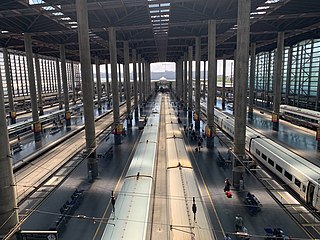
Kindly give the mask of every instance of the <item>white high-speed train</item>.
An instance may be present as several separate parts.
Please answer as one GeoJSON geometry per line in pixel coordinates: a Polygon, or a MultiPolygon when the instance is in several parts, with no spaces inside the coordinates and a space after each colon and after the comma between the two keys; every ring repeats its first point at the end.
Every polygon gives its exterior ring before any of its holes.
{"type": "Polygon", "coordinates": [[[305,126],[316,130],[319,126],[320,122],[320,112],[296,107],[287,105],[280,105],[280,109],[279,113],[281,118],[289,121],[295,124],[305,126]]]}
{"type": "MultiPolygon", "coordinates": [[[[256,131],[248,127],[246,129],[246,150],[276,175],[294,191],[298,194],[303,201],[314,208],[320,211],[320,167],[313,164],[277,143],[265,137],[256,131]]],[[[214,118],[215,123],[225,132],[232,137],[234,137],[234,120],[228,116],[221,112],[216,110],[214,118]]]]}
{"type": "Polygon", "coordinates": [[[148,119],[132,160],[125,177],[123,185],[116,199],[114,208],[115,212],[110,217],[101,239],[103,240],[118,239],[150,239],[150,227],[152,199],[154,184],[156,158],[160,116],[160,110],[161,98],[159,95],[155,101],[155,105],[148,119]]]}
{"type": "Polygon", "coordinates": [[[178,120],[172,107],[170,107],[169,98],[167,98],[165,102],[166,106],[165,118],[166,128],[166,147],[167,169],[167,185],[168,205],[169,209],[168,211],[170,222],[171,230],[169,233],[169,240],[194,239],[204,239],[209,240],[215,239],[212,232],[212,227],[210,219],[208,217],[208,213],[200,192],[199,185],[187,153],[184,140],[181,131],[179,127],[178,120]],[[194,219],[193,205],[197,208],[194,219]]]}

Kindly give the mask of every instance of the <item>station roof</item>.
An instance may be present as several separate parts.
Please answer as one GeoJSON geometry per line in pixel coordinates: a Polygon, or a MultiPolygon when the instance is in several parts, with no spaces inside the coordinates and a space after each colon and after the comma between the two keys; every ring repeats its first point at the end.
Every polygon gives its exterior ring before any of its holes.
{"type": "MultiPolygon", "coordinates": [[[[207,21],[214,18],[217,22],[217,57],[221,58],[223,54],[232,59],[236,44],[237,4],[238,0],[87,0],[88,4],[89,27],[91,51],[91,58],[97,56],[102,60],[109,59],[108,42],[108,27],[114,27],[117,32],[117,45],[120,50],[124,41],[129,41],[130,48],[136,48],[138,53],[149,62],[168,61],[178,61],[187,51],[188,46],[194,45],[196,36],[201,36],[202,44],[202,60],[207,60],[207,21]]],[[[75,0],[0,0],[0,46],[18,50],[24,51],[23,33],[27,32],[31,33],[33,41],[33,51],[43,55],[59,57],[59,44],[65,44],[67,59],[79,60],[76,8],[75,0]]],[[[257,43],[257,52],[272,50],[276,47],[277,35],[279,31],[285,31],[285,45],[292,45],[302,40],[320,37],[320,0],[251,0],[250,41],[257,43]]],[[[120,51],[118,59],[122,61],[120,51]]]]}

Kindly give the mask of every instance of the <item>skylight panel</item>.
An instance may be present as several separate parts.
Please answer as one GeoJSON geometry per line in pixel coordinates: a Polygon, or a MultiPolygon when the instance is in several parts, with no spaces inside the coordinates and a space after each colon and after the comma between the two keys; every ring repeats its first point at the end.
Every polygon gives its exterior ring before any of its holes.
{"type": "Polygon", "coordinates": [[[53,12],[52,15],[56,16],[60,16],[65,15],[61,12],[53,12]]]}
{"type": "Polygon", "coordinates": [[[33,5],[46,3],[42,0],[29,0],[29,5],[33,5]]]}
{"type": "Polygon", "coordinates": [[[265,10],[270,8],[270,6],[260,6],[259,8],[258,6],[256,10],[260,11],[261,10],[265,10]]]}
{"type": "Polygon", "coordinates": [[[266,11],[260,11],[258,12],[253,12],[249,14],[251,15],[261,15],[266,14],[266,11]]]}
{"type": "Polygon", "coordinates": [[[163,7],[170,7],[170,3],[161,3],[160,6],[163,7]]]}
{"type": "Polygon", "coordinates": [[[44,7],[41,8],[47,11],[55,10],[55,8],[51,6],[46,6],[44,7]]]}
{"type": "Polygon", "coordinates": [[[264,3],[269,4],[271,4],[279,2],[281,0],[268,0],[264,3]]]}
{"type": "Polygon", "coordinates": [[[150,3],[149,8],[158,8],[159,6],[159,4],[151,4],[150,3]]]}

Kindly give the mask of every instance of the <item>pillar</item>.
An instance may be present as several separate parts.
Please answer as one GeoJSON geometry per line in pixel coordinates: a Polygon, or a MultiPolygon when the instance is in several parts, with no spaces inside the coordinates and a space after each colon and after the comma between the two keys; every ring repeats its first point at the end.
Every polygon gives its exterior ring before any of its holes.
{"type": "Polygon", "coordinates": [[[204,61],[204,65],[203,80],[203,94],[202,92],[203,96],[203,99],[207,98],[206,97],[206,61],[204,61]]]}
{"type": "Polygon", "coordinates": [[[148,75],[150,71],[150,63],[149,63],[145,61],[144,64],[145,69],[144,74],[144,90],[145,102],[147,102],[149,96],[148,93],[148,75]]]}
{"type": "Polygon", "coordinates": [[[251,43],[251,49],[250,53],[251,57],[250,66],[250,78],[249,95],[249,109],[248,116],[251,120],[253,117],[253,113],[254,95],[254,89],[255,75],[256,57],[256,43],[251,43]]]}
{"type": "Polygon", "coordinates": [[[144,59],[142,59],[142,101],[144,102],[146,101],[145,90],[146,77],[146,73],[144,72],[146,72],[145,63],[144,59]]]}
{"type": "Polygon", "coordinates": [[[138,119],[138,90],[137,73],[137,64],[136,49],[133,49],[132,51],[132,55],[133,73],[133,80],[134,98],[134,103],[135,119],[138,119]]]}
{"type": "Polygon", "coordinates": [[[43,109],[42,92],[42,81],[40,67],[39,59],[38,54],[35,54],[35,59],[36,77],[37,81],[38,99],[38,103],[39,115],[43,115],[44,113],[43,109]]]}
{"type": "Polygon", "coordinates": [[[101,111],[102,106],[101,105],[101,97],[102,93],[101,88],[101,80],[100,69],[100,65],[98,56],[95,56],[96,73],[96,85],[97,89],[98,103],[98,111],[101,111]]]}
{"type": "Polygon", "coordinates": [[[140,111],[141,109],[143,100],[142,91],[142,83],[143,85],[142,76],[142,63],[141,56],[139,53],[138,58],[138,65],[139,81],[139,97],[140,111]]]}
{"type": "MultiPolygon", "coordinates": [[[[286,105],[289,105],[290,103],[290,97],[289,99],[290,91],[290,84],[292,68],[292,53],[293,49],[291,45],[288,52],[287,73],[286,74],[286,86],[285,101],[286,105]]],[[[318,83],[318,87],[320,87],[319,85],[318,83]]],[[[317,112],[317,109],[316,110],[317,112]]]]}
{"type": "Polygon", "coordinates": [[[87,0],[76,0],[76,4],[78,27],[78,36],[80,57],[82,82],[83,94],[83,104],[85,123],[85,129],[86,147],[87,153],[90,153],[87,160],[88,179],[91,181],[98,176],[98,167],[95,150],[96,145],[95,134],[95,126],[94,115],[93,108],[94,110],[93,95],[93,87],[90,51],[89,37],[88,20],[87,4],[87,0]]]}
{"type": "Polygon", "coordinates": [[[121,65],[122,64],[118,63],[118,81],[119,87],[120,97],[120,101],[122,102],[123,97],[122,88],[125,86],[123,85],[122,87],[121,72],[121,65]]]}
{"type": "Polygon", "coordinates": [[[62,93],[61,82],[60,69],[60,65],[58,57],[56,60],[56,68],[57,78],[58,94],[58,98],[59,110],[63,109],[62,108],[62,98],[61,91],[62,93]]]}
{"type": "Polygon", "coordinates": [[[36,91],[35,80],[33,64],[33,60],[32,45],[31,35],[29,33],[25,33],[24,35],[25,47],[26,56],[28,73],[29,87],[30,91],[31,103],[32,114],[33,120],[33,125],[34,135],[35,141],[40,141],[41,139],[41,133],[42,129],[41,124],[39,120],[38,108],[36,91]]]}
{"type": "MultiPolygon", "coordinates": [[[[239,158],[243,158],[245,155],[245,141],[246,125],[247,93],[248,71],[249,49],[250,21],[250,10],[251,0],[238,0],[238,16],[237,23],[238,27],[237,32],[237,45],[236,76],[235,82],[236,87],[234,88],[235,94],[235,112],[234,145],[234,151],[235,155],[239,158]]],[[[244,169],[242,165],[236,160],[234,160],[233,169],[233,185],[237,190],[240,185],[240,181],[243,177],[244,169]]]]}
{"type": "Polygon", "coordinates": [[[110,91],[109,78],[109,74],[108,63],[106,59],[105,63],[106,73],[106,87],[105,91],[106,89],[106,95],[109,102],[110,99],[110,91]]]}
{"type": "Polygon", "coordinates": [[[73,104],[76,104],[76,95],[75,80],[74,67],[74,63],[75,62],[71,61],[71,76],[72,86],[72,90],[73,96],[72,94],[73,98],[73,104]]]}
{"type": "Polygon", "coordinates": [[[65,50],[65,46],[62,44],[60,44],[60,49],[61,67],[61,73],[63,86],[64,98],[65,114],[66,126],[67,130],[70,130],[71,122],[71,114],[69,108],[69,95],[67,79],[66,64],[65,50]]]}
{"type": "Polygon", "coordinates": [[[276,58],[275,80],[274,85],[274,94],[273,109],[272,118],[273,126],[273,130],[278,131],[279,127],[279,113],[281,101],[281,93],[282,73],[282,63],[283,59],[284,41],[284,32],[279,32],[278,35],[277,45],[276,58]]]}
{"type": "Polygon", "coordinates": [[[150,89],[151,83],[151,75],[150,66],[150,62],[147,62],[146,65],[146,96],[148,101],[149,98],[151,93],[150,89]]]}
{"type": "MultiPolygon", "coordinates": [[[[0,70],[0,133],[1,131],[0,138],[0,195],[0,236],[6,235],[19,221],[18,218],[18,211],[16,199],[15,183],[13,175],[12,160],[11,153],[9,147],[9,141],[7,128],[3,87],[2,79],[0,70]]],[[[31,47],[31,43],[30,39],[26,41],[31,47]]],[[[30,36],[27,37],[30,38],[30,36]]]]}
{"type": "Polygon", "coordinates": [[[121,144],[121,133],[117,130],[121,130],[119,111],[119,95],[117,77],[117,58],[116,37],[116,33],[114,28],[110,26],[109,31],[109,49],[110,53],[111,73],[112,82],[113,108],[114,128],[114,144],[116,145],[121,144]]]}
{"type": "Polygon", "coordinates": [[[187,72],[188,62],[187,53],[185,53],[184,56],[184,67],[183,72],[184,70],[183,82],[184,80],[183,85],[183,99],[184,109],[186,112],[187,108],[187,100],[188,84],[188,70],[187,72]]]}
{"type": "Polygon", "coordinates": [[[207,126],[205,131],[207,140],[207,147],[209,148],[213,148],[214,146],[214,135],[215,131],[214,126],[214,105],[215,93],[217,78],[216,52],[216,21],[214,20],[209,20],[208,23],[208,86],[207,109],[207,126]]]}
{"type": "Polygon", "coordinates": [[[221,93],[222,101],[222,109],[225,110],[226,94],[225,88],[226,82],[226,57],[227,56],[223,55],[223,68],[222,83],[222,89],[221,93]]]}
{"type": "Polygon", "coordinates": [[[7,91],[9,103],[9,108],[10,122],[11,124],[15,124],[16,122],[16,111],[15,111],[13,95],[12,90],[12,80],[10,70],[9,60],[9,56],[7,48],[3,48],[3,54],[5,70],[6,81],[7,87],[7,91]]]}
{"type": "Polygon", "coordinates": [[[125,41],[124,44],[124,83],[126,87],[125,86],[126,104],[127,111],[126,115],[127,121],[127,126],[130,127],[132,126],[131,104],[131,96],[130,79],[129,60],[129,45],[128,41],[125,41]]]}
{"type": "Polygon", "coordinates": [[[178,80],[179,86],[179,99],[180,103],[183,102],[183,85],[184,87],[183,80],[183,59],[181,59],[183,58],[179,59],[178,63],[179,67],[178,71],[179,73],[179,82],[178,80]]]}
{"type": "Polygon", "coordinates": [[[179,66],[180,68],[179,63],[179,59],[176,63],[175,61],[176,75],[175,90],[176,98],[179,102],[180,96],[180,82],[179,84],[180,75],[179,66]]]}
{"type": "Polygon", "coordinates": [[[193,87],[192,72],[192,68],[193,52],[193,48],[194,47],[190,46],[188,48],[189,67],[189,71],[188,86],[189,86],[188,93],[188,114],[189,120],[192,116],[192,97],[193,87]]]}
{"type": "Polygon", "coordinates": [[[195,129],[198,130],[200,129],[200,118],[201,114],[200,103],[200,91],[201,91],[200,87],[201,87],[200,83],[200,79],[201,75],[200,70],[201,50],[201,39],[200,37],[196,37],[196,47],[195,51],[196,69],[196,75],[195,94],[195,110],[194,117],[195,125],[195,129]]]}

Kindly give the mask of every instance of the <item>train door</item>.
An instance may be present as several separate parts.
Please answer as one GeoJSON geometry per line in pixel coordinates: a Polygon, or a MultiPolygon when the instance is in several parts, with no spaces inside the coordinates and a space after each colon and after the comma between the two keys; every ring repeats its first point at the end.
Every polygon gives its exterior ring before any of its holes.
{"type": "Polygon", "coordinates": [[[313,201],[315,189],[315,185],[310,182],[308,184],[306,199],[307,204],[312,206],[313,205],[313,201]]]}

